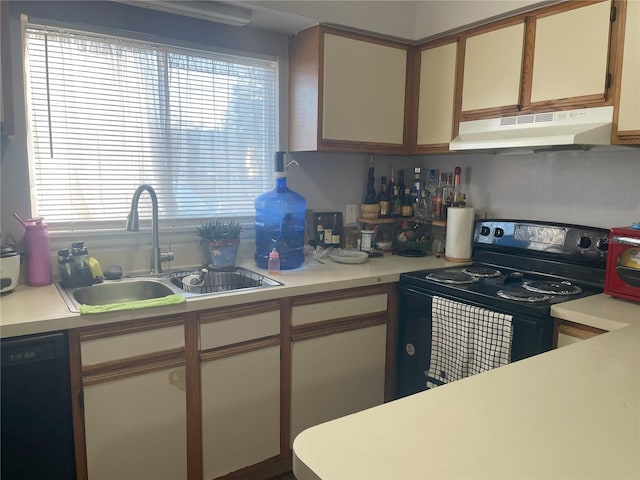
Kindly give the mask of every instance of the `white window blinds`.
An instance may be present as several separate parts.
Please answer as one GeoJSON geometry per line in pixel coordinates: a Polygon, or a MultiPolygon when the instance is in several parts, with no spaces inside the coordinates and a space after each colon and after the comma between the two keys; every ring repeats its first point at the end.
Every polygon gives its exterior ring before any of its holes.
{"type": "MultiPolygon", "coordinates": [[[[30,25],[25,30],[27,86],[31,143],[30,158],[34,215],[44,216],[49,225],[65,229],[121,227],[128,213],[132,195],[138,185],[145,183],[153,185],[158,197],[160,218],[176,221],[226,217],[246,218],[254,216],[254,198],[273,186],[273,156],[276,149],[277,121],[277,61],[175,48],[157,44],[30,25]]],[[[140,202],[140,215],[150,213],[150,202],[140,202]]]]}

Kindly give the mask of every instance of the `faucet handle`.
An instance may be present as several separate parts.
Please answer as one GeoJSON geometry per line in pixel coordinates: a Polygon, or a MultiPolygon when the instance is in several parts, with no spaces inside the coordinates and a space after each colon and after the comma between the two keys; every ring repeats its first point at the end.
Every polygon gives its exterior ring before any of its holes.
{"type": "Polygon", "coordinates": [[[174,254],[171,250],[171,242],[169,242],[168,245],[169,251],[164,253],[160,252],[160,261],[162,262],[173,261],[174,259],[174,254]]]}

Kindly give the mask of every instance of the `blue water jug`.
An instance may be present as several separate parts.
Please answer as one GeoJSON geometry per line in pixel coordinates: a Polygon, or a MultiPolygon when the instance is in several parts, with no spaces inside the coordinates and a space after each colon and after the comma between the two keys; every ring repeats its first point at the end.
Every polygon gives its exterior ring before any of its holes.
{"type": "Polygon", "coordinates": [[[268,265],[269,254],[275,248],[280,258],[280,270],[294,269],[300,267],[304,261],[304,243],[306,202],[304,197],[288,188],[286,182],[284,152],[276,152],[275,159],[276,185],[273,189],[257,197],[255,201],[256,216],[255,221],[256,251],[254,256],[257,266],[266,269],[268,265]]]}

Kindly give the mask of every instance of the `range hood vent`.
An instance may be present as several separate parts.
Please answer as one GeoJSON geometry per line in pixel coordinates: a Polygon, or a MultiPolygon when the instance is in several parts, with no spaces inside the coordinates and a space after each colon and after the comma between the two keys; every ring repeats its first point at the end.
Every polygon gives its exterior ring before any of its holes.
{"type": "Polygon", "coordinates": [[[576,146],[610,145],[613,119],[613,106],[530,114],[499,118],[461,122],[459,126],[459,134],[449,145],[451,151],[517,148],[544,149],[557,147],[576,146]]]}

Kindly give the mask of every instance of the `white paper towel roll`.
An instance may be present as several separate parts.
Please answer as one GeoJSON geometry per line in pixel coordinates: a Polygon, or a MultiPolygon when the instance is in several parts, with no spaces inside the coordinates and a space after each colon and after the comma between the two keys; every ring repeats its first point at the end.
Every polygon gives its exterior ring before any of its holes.
{"type": "Polygon", "coordinates": [[[445,250],[445,259],[449,261],[460,262],[470,261],[472,256],[472,242],[474,227],[474,211],[473,207],[451,207],[447,209],[447,220],[445,250]]]}

